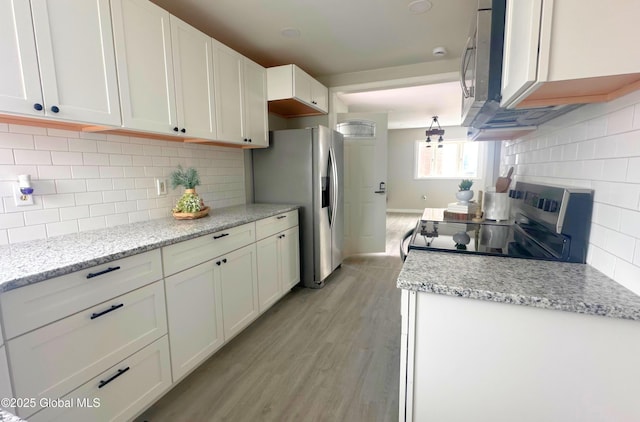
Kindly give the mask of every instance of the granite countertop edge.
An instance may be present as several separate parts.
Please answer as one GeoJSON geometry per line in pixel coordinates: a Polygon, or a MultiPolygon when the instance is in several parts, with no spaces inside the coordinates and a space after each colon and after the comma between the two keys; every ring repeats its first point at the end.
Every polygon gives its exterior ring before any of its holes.
{"type": "Polygon", "coordinates": [[[7,411],[3,409],[0,409],[0,422],[25,422],[24,420],[7,411]]]}
{"type": "MultiPolygon", "coordinates": [[[[214,212],[221,213],[226,220],[218,224],[216,222],[216,214],[201,220],[187,220],[191,226],[201,223],[201,227],[190,227],[189,232],[168,237],[158,240],[145,241],[135,246],[125,246],[105,254],[99,253],[89,257],[57,266],[51,265],[46,269],[35,269],[31,272],[8,278],[0,277],[0,294],[19,288],[88,268],[149,251],[195,238],[235,227],[294,210],[299,209],[300,205],[282,204],[247,204],[249,205],[220,208],[214,212]]],[[[0,247],[0,252],[18,249],[26,256],[42,253],[59,243],[69,241],[71,236],[78,240],[86,236],[86,242],[90,242],[89,237],[97,236],[110,230],[117,230],[126,232],[129,228],[134,234],[138,226],[145,227],[151,225],[161,225],[165,220],[168,224],[180,224],[170,217],[166,219],[149,220],[141,224],[135,223],[70,235],[0,247]]],[[[6,266],[7,262],[0,262],[0,273],[8,272],[6,266]]],[[[20,259],[21,253],[13,254],[13,258],[20,259]]]]}
{"type": "Polygon", "coordinates": [[[565,263],[519,259],[516,268],[527,267],[520,272],[511,268],[505,272],[506,267],[513,267],[513,260],[518,258],[509,258],[477,255],[471,258],[456,254],[420,251],[408,260],[410,265],[405,264],[397,279],[397,287],[406,290],[501,303],[518,305],[590,315],[640,321],[640,296],[586,264],[565,263]],[[439,268],[454,262],[463,263],[469,260],[472,270],[453,272],[439,268]],[[541,274],[548,276],[540,282],[541,274]],[[536,274],[530,274],[531,269],[535,269],[536,274]],[[486,268],[487,272],[483,273],[482,268],[486,268]]]}

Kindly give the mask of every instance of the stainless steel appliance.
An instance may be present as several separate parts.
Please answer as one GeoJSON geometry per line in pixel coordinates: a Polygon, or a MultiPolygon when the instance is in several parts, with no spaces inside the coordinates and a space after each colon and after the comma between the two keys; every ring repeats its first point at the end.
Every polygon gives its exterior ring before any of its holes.
{"type": "Polygon", "coordinates": [[[323,287],[325,280],[342,262],[344,228],[343,167],[343,135],[325,127],[320,126],[312,128],[275,131],[270,132],[270,148],[253,150],[253,169],[254,201],[260,202],[301,204],[300,215],[301,279],[306,287],[317,288],[323,287]]]}
{"type": "Polygon", "coordinates": [[[528,109],[506,109],[500,107],[506,0],[478,0],[478,4],[461,61],[460,76],[462,95],[462,126],[468,127],[468,138],[476,140],[495,140],[512,139],[533,130],[539,125],[560,115],[579,107],[579,105],[552,106],[528,109]]]}
{"type": "Polygon", "coordinates": [[[513,221],[503,222],[484,222],[480,223],[451,221],[419,220],[409,239],[408,249],[434,250],[461,253],[492,255],[569,262],[585,263],[586,259],[593,203],[593,192],[589,190],[551,186],[517,182],[515,188],[509,192],[513,217],[513,221]]]}

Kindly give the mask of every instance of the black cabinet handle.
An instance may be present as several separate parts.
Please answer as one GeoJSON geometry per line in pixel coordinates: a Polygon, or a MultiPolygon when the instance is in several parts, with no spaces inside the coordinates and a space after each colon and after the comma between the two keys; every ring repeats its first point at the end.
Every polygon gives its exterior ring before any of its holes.
{"type": "Polygon", "coordinates": [[[54,113],[58,113],[60,111],[59,107],[58,107],[54,105],[54,106],[51,107],[51,111],[54,113]]]}
{"type": "Polygon", "coordinates": [[[223,233],[223,234],[215,236],[213,236],[213,238],[214,240],[219,239],[225,237],[229,235],[228,233],[223,233]]]}
{"type": "Polygon", "coordinates": [[[87,274],[86,278],[89,279],[95,277],[111,272],[118,270],[122,267],[118,266],[115,266],[117,267],[110,267],[102,271],[94,273],[91,273],[87,274]]]}
{"type": "Polygon", "coordinates": [[[288,217],[285,215],[280,215],[282,216],[278,216],[277,219],[282,219],[288,217]]]}
{"type": "Polygon", "coordinates": [[[248,142],[248,140],[249,139],[245,138],[244,137],[243,142],[248,142]]]}
{"type": "Polygon", "coordinates": [[[251,137],[250,139],[249,137],[248,142],[251,143],[252,141],[251,137]]]}
{"type": "Polygon", "coordinates": [[[316,101],[312,101],[312,104],[317,104],[317,102],[316,101]]]}
{"type": "Polygon", "coordinates": [[[38,111],[42,111],[43,109],[43,105],[39,103],[35,103],[34,105],[34,109],[38,111]]]}
{"type": "Polygon", "coordinates": [[[179,130],[179,128],[178,127],[174,127],[173,130],[173,131],[178,132],[179,130]]]}
{"type": "Polygon", "coordinates": [[[221,265],[221,261],[218,261],[217,260],[216,265],[220,266],[221,265]]]}
{"type": "Polygon", "coordinates": [[[108,309],[104,311],[97,313],[93,313],[90,318],[92,320],[97,318],[114,311],[118,309],[123,307],[124,305],[122,302],[121,304],[113,305],[108,309]]]}
{"type": "Polygon", "coordinates": [[[185,133],[186,133],[186,128],[182,128],[180,131],[180,132],[185,133]]]}
{"type": "Polygon", "coordinates": [[[222,263],[227,263],[227,259],[225,257],[223,260],[222,258],[222,263]]]}
{"type": "Polygon", "coordinates": [[[127,367],[123,369],[118,369],[118,372],[111,377],[106,380],[101,380],[98,386],[99,389],[102,388],[120,376],[126,372],[130,370],[130,367],[127,367]]]}
{"type": "Polygon", "coordinates": [[[282,234],[282,238],[285,238],[286,236],[286,234],[282,234]]]}

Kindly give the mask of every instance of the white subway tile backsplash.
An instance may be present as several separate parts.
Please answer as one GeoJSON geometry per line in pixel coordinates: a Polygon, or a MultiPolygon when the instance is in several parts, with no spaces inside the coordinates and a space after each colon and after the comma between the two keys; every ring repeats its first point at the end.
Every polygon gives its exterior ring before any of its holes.
{"type": "Polygon", "coordinates": [[[629,159],[625,158],[620,158],[618,159],[613,159],[605,160],[604,163],[602,176],[602,180],[608,181],[623,182],[626,180],[629,159]]]}
{"type": "Polygon", "coordinates": [[[586,139],[591,139],[605,136],[607,132],[607,117],[601,117],[599,118],[593,119],[586,122],[586,139]]]}
{"type": "Polygon", "coordinates": [[[71,193],[67,194],[44,195],[42,198],[44,208],[56,208],[71,207],[76,205],[75,200],[75,195],[71,193]]]}
{"type": "Polygon", "coordinates": [[[638,239],[640,239],[640,211],[636,211],[621,209],[620,212],[620,231],[621,231],[638,239]]]}
{"type": "Polygon", "coordinates": [[[55,165],[83,165],[84,163],[82,153],[78,152],[53,151],[52,151],[51,153],[52,163],[55,165]]]}
{"type": "MultiPolygon", "coordinates": [[[[156,197],[155,178],[168,178],[178,164],[185,167],[196,166],[203,181],[198,190],[207,203],[214,208],[244,203],[244,152],[234,149],[191,144],[170,143],[158,140],[97,133],[54,130],[25,126],[0,124],[0,244],[26,241],[28,239],[50,237],[158,218],[170,217],[171,210],[182,193],[182,189],[171,189],[166,196],[156,197]],[[13,188],[19,174],[31,174],[35,190],[35,205],[27,207],[14,207],[13,188]]],[[[545,137],[526,151],[535,151],[536,155],[528,158],[529,172],[541,174],[550,154],[545,137]]],[[[519,150],[526,150],[521,144],[519,150]]]]}
{"type": "Polygon", "coordinates": [[[615,136],[615,148],[616,156],[621,157],[636,157],[640,156],[640,133],[636,131],[632,132],[629,132],[618,135],[615,136]]]}
{"type": "Polygon", "coordinates": [[[69,151],[69,144],[67,138],[57,138],[46,136],[34,136],[35,150],[56,151],[69,151]]]}
{"type": "Polygon", "coordinates": [[[14,149],[14,155],[15,163],[19,165],[28,165],[51,164],[51,152],[47,151],[28,150],[24,150],[14,149]]]}
{"type": "Polygon", "coordinates": [[[40,239],[46,239],[46,234],[45,225],[35,225],[31,226],[15,228],[8,229],[9,243],[17,243],[40,239]]]}
{"type": "Polygon", "coordinates": [[[67,221],[51,223],[45,225],[46,229],[47,237],[53,237],[60,236],[68,234],[77,233],[78,231],[78,225],[77,221],[73,220],[74,221],[67,221]]]}
{"type": "Polygon", "coordinates": [[[71,179],[71,168],[68,166],[51,166],[41,165],[37,167],[38,171],[38,175],[39,179],[71,179]]]}
{"type": "Polygon", "coordinates": [[[15,164],[15,162],[12,149],[8,149],[0,148],[0,165],[11,165],[15,164]]]}
{"type": "Polygon", "coordinates": [[[100,217],[95,217],[76,220],[78,221],[78,227],[80,232],[83,232],[92,230],[101,229],[106,227],[106,221],[104,216],[98,216],[100,217]]]}
{"type": "Polygon", "coordinates": [[[627,171],[626,180],[627,182],[636,183],[640,183],[640,157],[635,157],[630,159],[629,158],[629,163],[627,171]]]}
{"type": "Polygon", "coordinates": [[[24,213],[25,223],[26,226],[42,224],[56,222],[60,221],[59,213],[58,209],[42,209],[44,210],[29,211],[24,213]]]}
{"type": "Polygon", "coordinates": [[[640,267],[634,265],[628,262],[619,259],[616,261],[616,265],[613,278],[621,284],[637,294],[640,295],[640,267]]]}
{"type": "Polygon", "coordinates": [[[0,132],[0,148],[17,149],[34,149],[34,145],[33,136],[24,134],[14,133],[10,133],[0,132]]]}
{"type": "Polygon", "coordinates": [[[589,247],[588,258],[587,263],[600,271],[606,275],[610,277],[614,277],[614,273],[616,261],[616,257],[610,253],[600,248],[590,245],[589,247]]]}
{"type": "Polygon", "coordinates": [[[593,215],[592,219],[595,223],[613,230],[619,230],[621,222],[621,215],[622,209],[609,205],[595,202],[593,209],[593,215]]]}
{"type": "Polygon", "coordinates": [[[635,252],[634,257],[633,264],[637,266],[640,266],[640,239],[636,241],[635,252]]]}
{"type": "Polygon", "coordinates": [[[636,239],[625,234],[616,231],[605,229],[607,230],[604,249],[615,256],[625,260],[632,263],[636,239]]]}
{"type": "Polygon", "coordinates": [[[635,107],[631,106],[615,112],[608,115],[607,120],[607,134],[610,135],[628,131],[632,129],[633,123],[634,108],[635,107]]]}

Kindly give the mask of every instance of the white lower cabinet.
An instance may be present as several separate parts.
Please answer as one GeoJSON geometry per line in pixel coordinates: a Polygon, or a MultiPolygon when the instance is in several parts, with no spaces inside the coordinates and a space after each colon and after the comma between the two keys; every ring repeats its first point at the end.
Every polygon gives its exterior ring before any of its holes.
{"type": "MultiPolygon", "coordinates": [[[[1,345],[0,350],[0,397],[5,399],[13,397],[9,375],[9,370],[8,368],[5,347],[1,345]]],[[[0,408],[6,410],[10,412],[15,412],[15,409],[12,407],[4,407],[0,405],[0,408]]]]}
{"type": "Polygon", "coordinates": [[[35,407],[18,408],[18,415],[24,418],[29,416],[40,409],[40,399],[55,398],[61,397],[163,335],[167,332],[164,289],[161,281],[148,285],[8,341],[6,346],[11,366],[16,397],[37,398],[35,407]]]}
{"type": "Polygon", "coordinates": [[[164,336],[107,370],[69,394],[55,401],[56,407],[51,406],[32,416],[29,420],[34,422],[57,421],[63,422],[110,421],[126,421],[131,419],[163,394],[171,385],[171,376],[169,356],[168,336],[164,336]]]}
{"type": "Polygon", "coordinates": [[[222,297],[224,334],[226,341],[236,335],[259,315],[258,300],[256,245],[252,244],[215,259],[216,271],[219,271],[222,297]]]}
{"type": "Polygon", "coordinates": [[[299,260],[299,249],[298,226],[289,229],[261,240],[257,244],[258,276],[259,305],[261,314],[288,292],[292,287],[300,281],[299,260]]]}
{"type": "Polygon", "coordinates": [[[173,378],[175,382],[198,365],[224,343],[222,315],[222,303],[219,273],[213,260],[199,265],[176,274],[165,279],[169,330],[171,341],[171,358],[173,378]]]}

